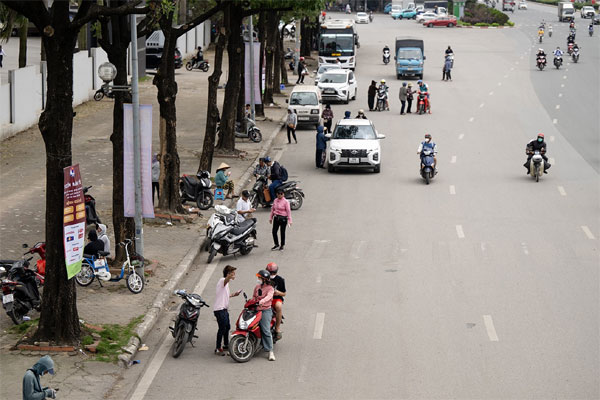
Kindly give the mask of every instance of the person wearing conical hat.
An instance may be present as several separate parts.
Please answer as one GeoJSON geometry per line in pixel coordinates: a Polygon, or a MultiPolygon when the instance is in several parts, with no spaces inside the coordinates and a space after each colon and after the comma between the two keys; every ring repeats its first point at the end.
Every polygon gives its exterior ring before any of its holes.
{"type": "Polygon", "coordinates": [[[223,162],[218,166],[215,178],[215,183],[216,187],[220,189],[227,190],[226,198],[232,198],[234,187],[234,183],[232,179],[230,179],[231,173],[230,171],[225,172],[231,167],[227,164],[223,162]]]}

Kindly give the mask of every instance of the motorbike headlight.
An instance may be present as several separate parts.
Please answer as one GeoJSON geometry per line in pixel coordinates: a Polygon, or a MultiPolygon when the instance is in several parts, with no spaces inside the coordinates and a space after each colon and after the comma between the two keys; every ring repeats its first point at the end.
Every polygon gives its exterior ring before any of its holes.
{"type": "Polygon", "coordinates": [[[242,319],[240,319],[239,323],[239,327],[241,330],[245,330],[248,329],[248,325],[249,325],[248,321],[246,321],[242,319]]]}

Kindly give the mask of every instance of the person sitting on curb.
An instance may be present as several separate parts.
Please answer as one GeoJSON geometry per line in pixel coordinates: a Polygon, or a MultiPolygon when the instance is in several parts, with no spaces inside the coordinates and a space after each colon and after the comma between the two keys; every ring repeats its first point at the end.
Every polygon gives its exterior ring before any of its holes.
{"type": "Polygon", "coordinates": [[[216,187],[220,189],[227,190],[226,198],[230,200],[233,196],[234,186],[234,182],[230,179],[231,173],[230,171],[224,172],[231,167],[227,163],[222,162],[217,169],[215,177],[215,183],[216,187]]]}

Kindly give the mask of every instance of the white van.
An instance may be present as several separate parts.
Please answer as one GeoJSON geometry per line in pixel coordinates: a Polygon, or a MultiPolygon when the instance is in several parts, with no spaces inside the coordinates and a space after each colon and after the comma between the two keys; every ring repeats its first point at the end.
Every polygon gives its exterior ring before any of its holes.
{"type": "Polygon", "coordinates": [[[317,126],[319,125],[322,112],[322,107],[321,92],[318,87],[310,85],[297,85],[293,89],[289,99],[285,100],[288,104],[288,108],[297,114],[298,125],[308,124],[317,126]]]}

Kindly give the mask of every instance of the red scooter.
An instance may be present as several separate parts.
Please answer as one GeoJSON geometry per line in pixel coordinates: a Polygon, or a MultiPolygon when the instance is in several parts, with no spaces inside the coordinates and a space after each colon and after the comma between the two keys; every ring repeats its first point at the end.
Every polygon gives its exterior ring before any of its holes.
{"type": "Polygon", "coordinates": [[[567,51],[569,55],[572,55],[573,51],[573,49],[574,43],[568,43],[568,49],[567,51]]]}
{"type": "MultiPolygon", "coordinates": [[[[253,299],[249,300],[244,292],[244,297],[246,301],[244,308],[239,317],[236,323],[236,329],[229,343],[229,351],[231,356],[236,362],[243,363],[248,361],[258,352],[263,348],[262,345],[260,323],[262,316],[262,311],[257,310],[258,302],[253,299]]],[[[274,311],[272,320],[271,318],[270,328],[273,339],[273,345],[276,341],[275,327],[276,317],[274,311]]]]}
{"type": "Polygon", "coordinates": [[[427,92],[423,92],[419,91],[418,94],[418,101],[417,110],[418,114],[423,114],[427,112],[428,106],[427,92]]]}
{"type": "MultiPolygon", "coordinates": [[[[41,287],[44,283],[45,277],[46,257],[45,255],[46,251],[46,247],[45,242],[38,242],[26,252],[25,251],[24,255],[31,254],[38,254],[40,258],[36,262],[36,279],[41,287]]],[[[23,248],[27,248],[30,247],[26,244],[23,244],[23,248]]]]}

